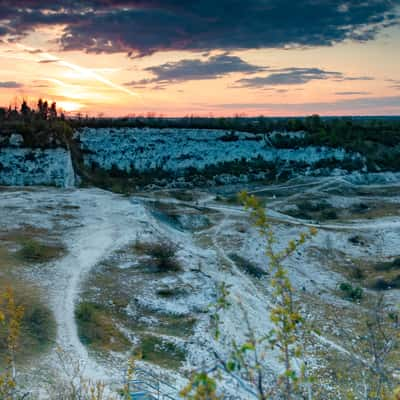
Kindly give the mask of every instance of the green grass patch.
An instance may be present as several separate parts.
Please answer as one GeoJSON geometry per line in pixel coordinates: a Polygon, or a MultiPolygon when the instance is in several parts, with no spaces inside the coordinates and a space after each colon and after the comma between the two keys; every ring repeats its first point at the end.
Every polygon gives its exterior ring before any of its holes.
{"type": "Polygon", "coordinates": [[[35,239],[22,239],[20,243],[21,247],[16,253],[16,255],[21,261],[28,262],[42,263],[51,261],[52,260],[58,258],[65,253],[65,248],[61,245],[53,245],[45,244],[35,239]]]}
{"type": "Polygon", "coordinates": [[[142,360],[148,362],[155,364],[161,367],[174,370],[178,369],[185,360],[186,356],[185,351],[180,348],[174,343],[163,338],[153,335],[143,335],[141,338],[140,345],[134,350],[140,355],[142,360]]]}
{"type": "Polygon", "coordinates": [[[123,335],[115,325],[110,312],[105,307],[95,303],[87,302],[82,302],[76,307],[75,316],[78,326],[78,333],[82,343],[96,350],[107,351],[116,351],[118,352],[125,351],[129,348],[130,344],[129,340],[123,335]]]}

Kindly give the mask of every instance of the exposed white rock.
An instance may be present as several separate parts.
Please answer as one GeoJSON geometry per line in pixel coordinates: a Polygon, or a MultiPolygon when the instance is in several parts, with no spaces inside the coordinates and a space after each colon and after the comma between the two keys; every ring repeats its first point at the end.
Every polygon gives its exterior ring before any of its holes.
{"type": "Polygon", "coordinates": [[[13,135],[12,133],[9,139],[9,145],[15,147],[19,147],[23,144],[24,140],[22,135],[14,133],[13,135]]]}
{"type": "Polygon", "coordinates": [[[263,135],[257,135],[241,132],[236,132],[233,139],[229,139],[230,131],[199,129],[128,128],[116,129],[104,128],[100,129],[84,128],[76,136],[80,140],[86,166],[96,163],[104,169],[109,170],[114,166],[121,170],[129,171],[133,170],[142,171],[160,168],[166,171],[178,173],[190,168],[201,170],[223,162],[261,160],[267,162],[285,161],[310,165],[322,160],[329,159],[342,160],[346,158],[357,159],[362,157],[358,154],[350,154],[342,149],[309,146],[304,148],[294,149],[278,149],[265,142],[263,135]]]}
{"type": "Polygon", "coordinates": [[[70,187],[74,186],[74,173],[70,153],[66,150],[62,148],[50,149],[35,149],[23,148],[8,147],[0,149],[0,185],[17,186],[52,185],[62,187],[70,187]]]}

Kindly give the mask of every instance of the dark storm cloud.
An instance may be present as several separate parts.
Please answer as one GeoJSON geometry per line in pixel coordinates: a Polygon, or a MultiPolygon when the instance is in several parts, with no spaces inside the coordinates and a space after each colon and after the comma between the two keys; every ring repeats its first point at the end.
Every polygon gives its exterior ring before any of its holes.
{"type": "Polygon", "coordinates": [[[145,71],[151,72],[154,76],[154,78],[139,80],[141,81],[133,81],[126,84],[132,86],[154,83],[164,84],[167,83],[175,83],[193,80],[215,79],[234,72],[251,73],[260,72],[266,68],[247,63],[239,57],[226,54],[222,54],[213,56],[205,60],[195,59],[186,59],[175,62],[164,63],[158,66],[147,67],[145,71]]]}
{"type": "Polygon", "coordinates": [[[65,24],[66,28],[60,39],[61,46],[65,49],[84,50],[92,52],[112,52],[125,51],[134,55],[144,55],[164,50],[208,51],[215,49],[233,50],[240,49],[328,45],[348,39],[364,41],[372,39],[384,27],[399,23],[395,7],[399,4],[399,0],[371,0],[367,1],[353,0],[201,0],[122,0],[118,1],[96,0],[77,1],[43,0],[39,2],[17,0],[15,1],[1,1],[0,6],[0,19],[12,21],[2,26],[3,35],[7,30],[19,35],[41,25],[65,24]]]}
{"type": "Polygon", "coordinates": [[[2,81],[4,82],[0,82],[0,88],[21,88],[23,85],[17,82],[13,81],[2,81]]]}

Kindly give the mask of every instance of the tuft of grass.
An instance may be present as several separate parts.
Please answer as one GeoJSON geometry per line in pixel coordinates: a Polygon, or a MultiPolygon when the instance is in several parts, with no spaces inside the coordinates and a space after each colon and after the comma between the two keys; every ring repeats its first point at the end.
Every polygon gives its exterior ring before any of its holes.
{"type": "Polygon", "coordinates": [[[21,248],[17,251],[16,256],[21,260],[27,262],[32,262],[41,263],[48,262],[52,260],[61,256],[65,251],[64,247],[60,245],[48,245],[40,242],[34,239],[25,239],[21,241],[21,248]]]}
{"type": "Polygon", "coordinates": [[[163,338],[149,334],[141,337],[140,345],[136,348],[136,352],[140,354],[142,360],[155,364],[164,368],[177,370],[185,360],[186,356],[185,352],[174,343],[163,338]]]}
{"type": "Polygon", "coordinates": [[[113,351],[124,351],[128,349],[130,344],[129,340],[122,334],[114,324],[110,314],[106,309],[106,308],[98,304],[89,302],[82,302],[76,307],[75,316],[78,326],[78,333],[82,343],[96,350],[113,351]]]}

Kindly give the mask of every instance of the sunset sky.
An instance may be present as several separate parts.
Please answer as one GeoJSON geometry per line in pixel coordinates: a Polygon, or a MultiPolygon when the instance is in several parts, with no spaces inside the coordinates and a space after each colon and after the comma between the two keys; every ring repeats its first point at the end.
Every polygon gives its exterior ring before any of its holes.
{"type": "Polygon", "coordinates": [[[18,102],[23,98],[34,103],[39,96],[55,102],[68,112],[122,116],[152,112],[166,116],[200,115],[229,116],[236,114],[276,116],[320,114],[325,115],[400,115],[400,0],[136,0],[40,1],[24,0],[0,1],[0,104],[4,106],[18,102]]]}

